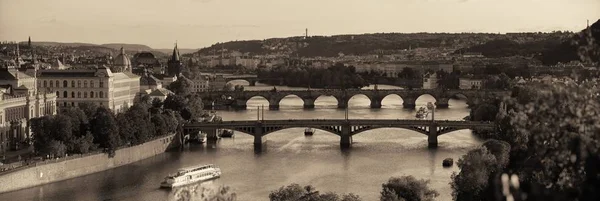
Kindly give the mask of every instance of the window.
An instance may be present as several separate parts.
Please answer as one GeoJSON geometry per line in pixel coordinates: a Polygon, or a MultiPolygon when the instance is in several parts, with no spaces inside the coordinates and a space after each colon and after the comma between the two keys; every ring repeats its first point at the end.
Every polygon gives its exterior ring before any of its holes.
{"type": "Polygon", "coordinates": [[[60,85],[59,86],[59,81],[57,79],[55,82],[55,86],[58,88],[60,85]]]}
{"type": "Polygon", "coordinates": [[[99,82],[99,87],[102,88],[104,87],[104,82],[102,81],[99,82]]]}
{"type": "Polygon", "coordinates": [[[77,92],[77,97],[80,98],[81,98],[81,92],[77,92]]]}
{"type": "Polygon", "coordinates": [[[80,88],[81,88],[81,82],[79,79],[77,82],[77,87],[80,88]]]}
{"type": "Polygon", "coordinates": [[[63,82],[63,86],[64,88],[68,87],[68,83],[65,79],[63,82]]]}
{"type": "Polygon", "coordinates": [[[71,93],[72,96],[70,97],[75,98],[75,92],[71,92],[71,93]]]}
{"type": "Polygon", "coordinates": [[[94,98],[94,92],[92,90],[90,93],[90,98],[94,98]]]}
{"type": "Polygon", "coordinates": [[[94,83],[92,79],[90,82],[90,87],[93,88],[94,88],[94,83]]]}
{"type": "MultiPolygon", "coordinates": [[[[61,96],[60,95],[59,91],[56,91],[56,94],[57,98],[61,96]]],[[[51,81],[50,83],[52,83],[51,81]]]]}
{"type": "Polygon", "coordinates": [[[67,102],[65,102],[62,104],[66,107],[67,106],[67,102]]]}
{"type": "Polygon", "coordinates": [[[74,88],[75,86],[75,81],[73,79],[71,82],[71,87],[74,88]]]}
{"type": "Polygon", "coordinates": [[[87,80],[85,81],[84,82],[84,88],[87,88],[88,82],[87,84],[87,80]]]}
{"type": "Polygon", "coordinates": [[[49,85],[52,89],[54,87],[53,84],[55,82],[51,81],[50,80],[49,85]]]}
{"type": "MultiPolygon", "coordinates": [[[[67,91],[64,91],[63,94],[63,98],[67,98],[68,96],[68,95],[67,91]]],[[[65,104],[65,106],[66,106],[66,105],[65,104]]]]}
{"type": "Polygon", "coordinates": [[[104,98],[104,95],[102,91],[100,91],[99,94],[99,98],[104,98]]]}
{"type": "Polygon", "coordinates": [[[47,87],[47,81],[44,80],[43,85],[43,87],[47,87]]]}
{"type": "Polygon", "coordinates": [[[84,92],[84,98],[87,98],[87,92],[84,92]]]}

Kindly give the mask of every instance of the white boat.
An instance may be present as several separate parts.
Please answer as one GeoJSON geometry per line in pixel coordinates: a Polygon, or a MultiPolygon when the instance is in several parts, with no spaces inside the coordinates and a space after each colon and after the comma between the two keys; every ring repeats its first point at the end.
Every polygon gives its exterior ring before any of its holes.
{"type": "Polygon", "coordinates": [[[202,181],[205,181],[217,178],[219,178],[221,174],[221,169],[212,164],[205,165],[195,166],[179,169],[177,173],[167,176],[161,184],[161,188],[172,188],[176,187],[190,184],[202,181]]]}

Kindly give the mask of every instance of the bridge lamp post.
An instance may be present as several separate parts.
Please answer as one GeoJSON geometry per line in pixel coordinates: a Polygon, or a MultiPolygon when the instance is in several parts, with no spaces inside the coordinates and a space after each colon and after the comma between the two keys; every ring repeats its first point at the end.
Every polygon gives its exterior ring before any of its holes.
{"type": "Polygon", "coordinates": [[[435,121],[435,117],[434,119],[435,113],[435,106],[432,102],[428,102],[427,107],[428,109],[432,111],[432,121],[435,121]]]}

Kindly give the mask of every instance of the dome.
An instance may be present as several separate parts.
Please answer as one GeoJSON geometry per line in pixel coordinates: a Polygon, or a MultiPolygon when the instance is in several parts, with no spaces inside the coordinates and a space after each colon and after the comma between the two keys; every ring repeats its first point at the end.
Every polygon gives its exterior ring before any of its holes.
{"type": "Polygon", "coordinates": [[[146,65],[146,66],[159,64],[159,62],[154,55],[150,52],[139,52],[141,53],[137,53],[134,55],[132,63],[134,63],[136,66],[141,65],[146,65]]]}
{"type": "Polygon", "coordinates": [[[129,58],[125,55],[125,52],[123,48],[121,48],[121,53],[114,58],[113,60],[113,64],[114,68],[113,71],[117,72],[121,72],[131,70],[131,62],[129,58]]]}

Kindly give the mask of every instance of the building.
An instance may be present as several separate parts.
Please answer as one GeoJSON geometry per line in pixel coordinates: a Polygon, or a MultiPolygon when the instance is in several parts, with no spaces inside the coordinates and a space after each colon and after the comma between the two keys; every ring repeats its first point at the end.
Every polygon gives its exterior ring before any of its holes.
{"type": "Polygon", "coordinates": [[[48,92],[42,89],[37,88],[36,83],[36,69],[32,69],[30,74],[19,71],[18,69],[21,65],[21,61],[17,50],[17,57],[15,60],[14,65],[10,65],[0,69],[0,154],[12,149],[12,150],[19,149],[19,145],[28,142],[31,138],[29,119],[43,116],[56,114],[56,97],[54,92],[48,92]]]}
{"type": "Polygon", "coordinates": [[[472,77],[474,76],[471,76],[467,77],[463,77],[459,78],[459,89],[482,89],[483,79],[472,77]]]}
{"type": "Polygon", "coordinates": [[[197,75],[191,80],[193,83],[192,90],[190,91],[195,92],[204,92],[209,90],[210,88],[210,86],[209,77],[205,75],[197,75]]]}
{"type": "Polygon", "coordinates": [[[116,113],[125,110],[134,103],[134,99],[140,91],[140,76],[131,73],[131,62],[121,47],[121,52],[118,56],[114,58],[112,67],[108,68],[104,66],[92,69],[41,70],[37,72],[37,83],[39,87],[49,91],[55,92],[57,97],[56,100],[59,107],[76,106],[82,103],[89,103],[108,107],[116,113]]]}
{"type": "Polygon", "coordinates": [[[218,91],[223,90],[227,83],[228,82],[226,78],[222,75],[214,75],[209,77],[209,88],[214,91],[218,91]]]}
{"type": "Polygon", "coordinates": [[[434,71],[434,73],[428,73],[423,76],[423,89],[436,89],[438,86],[438,80],[437,75],[434,71]]]}
{"type": "Polygon", "coordinates": [[[183,63],[182,63],[180,54],[177,47],[177,43],[176,43],[171,57],[168,61],[167,66],[167,75],[171,77],[175,76],[176,77],[180,75],[183,67],[183,63]]]}

